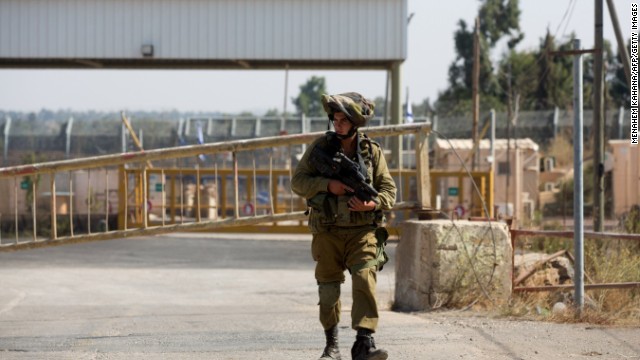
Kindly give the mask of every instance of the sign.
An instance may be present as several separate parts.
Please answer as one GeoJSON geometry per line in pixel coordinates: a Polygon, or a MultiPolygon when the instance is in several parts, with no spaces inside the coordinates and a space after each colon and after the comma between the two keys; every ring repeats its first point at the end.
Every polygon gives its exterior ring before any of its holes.
{"type": "Polygon", "coordinates": [[[457,205],[454,210],[458,217],[459,218],[463,217],[465,215],[466,211],[466,209],[461,205],[457,205]]]}
{"type": "Polygon", "coordinates": [[[254,207],[253,204],[249,203],[246,203],[243,207],[243,211],[245,215],[252,215],[254,211],[254,207]]]}
{"type": "Polygon", "coordinates": [[[448,190],[448,195],[451,196],[458,196],[459,192],[459,191],[458,187],[449,187],[448,190]]]}
{"type": "Polygon", "coordinates": [[[23,190],[25,190],[29,189],[29,181],[27,180],[22,180],[20,184],[20,188],[23,190]]]}
{"type": "Polygon", "coordinates": [[[163,190],[163,184],[161,183],[156,183],[155,186],[155,191],[158,192],[162,192],[163,190]]]}

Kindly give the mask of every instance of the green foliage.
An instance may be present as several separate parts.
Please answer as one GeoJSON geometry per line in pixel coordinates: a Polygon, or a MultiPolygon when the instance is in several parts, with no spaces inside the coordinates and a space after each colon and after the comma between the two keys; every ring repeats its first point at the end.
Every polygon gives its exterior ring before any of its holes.
{"type": "MultiPolygon", "coordinates": [[[[473,46],[474,28],[467,29],[467,25],[464,20],[460,20],[458,24],[459,28],[454,34],[456,53],[456,58],[449,68],[449,79],[450,89],[457,90],[463,90],[467,97],[471,97],[473,66],[473,46]]],[[[480,36],[480,63],[479,86],[480,92],[489,93],[495,90],[492,64],[490,60],[489,45],[482,33],[480,36]]]]}
{"type": "Polygon", "coordinates": [[[537,67],[536,54],[531,52],[517,52],[513,50],[502,59],[499,65],[499,72],[498,79],[501,89],[506,90],[501,94],[501,98],[504,103],[508,103],[508,97],[511,96],[513,103],[518,102],[518,108],[525,109],[534,108],[537,78],[537,67]],[[507,93],[510,89],[511,94],[507,93]]]}
{"type": "MultiPolygon", "coordinates": [[[[544,216],[558,216],[562,215],[569,216],[573,216],[574,180],[572,179],[563,183],[559,192],[554,195],[555,199],[554,203],[547,204],[543,210],[544,216]]],[[[593,209],[594,181],[594,168],[592,163],[586,164],[583,171],[583,201],[584,205],[583,212],[584,216],[591,216],[593,209]]],[[[605,173],[604,183],[605,191],[605,214],[611,214],[613,207],[613,197],[606,194],[612,190],[612,173],[605,173]]]]}
{"type": "MultiPolygon", "coordinates": [[[[509,47],[513,49],[523,37],[519,29],[519,18],[520,12],[517,0],[483,0],[478,12],[479,24],[479,72],[479,90],[484,104],[491,98],[490,102],[499,103],[500,94],[505,92],[499,86],[490,57],[490,49],[494,47],[498,41],[506,36],[509,40],[509,47]]],[[[474,27],[468,27],[466,22],[461,19],[458,24],[458,28],[454,34],[456,57],[449,68],[449,88],[439,94],[435,107],[439,114],[456,115],[468,113],[466,103],[466,99],[471,99],[472,91],[474,27]]]]}
{"type": "Polygon", "coordinates": [[[379,96],[373,99],[375,105],[374,114],[377,117],[382,117],[384,116],[387,109],[384,98],[380,96],[379,96]]]}
{"type": "MultiPolygon", "coordinates": [[[[608,81],[609,84],[608,89],[608,93],[613,103],[618,107],[623,106],[628,110],[630,107],[630,92],[622,61],[622,54],[618,51],[617,56],[613,57],[608,66],[610,70],[608,81]]],[[[630,40],[626,44],[628,54],[630,54],[630,40]]]]}
{"type": "Polygon", "coordinates": [[[422,102],[417,104],[413,103],[412,104],[412,108],[414,117],[426,117],[430,116],[435,112],[435,108],[431,105],[430,100],[429,98],[425,98],[422,102]]]}
{"type": "Polygon", "coordinates": [[[630,211],[625,214],[621,219],[622,226],[627,233],[634,234],[640,234],[640,205],[635,205],[631,207],[630,211]]]}
{"type": "Polygon", "coordinates": [[[520,11],[519,7],[518,0],[485,0],[479,10],[480,26],[480,31],[488,40],[491,47],[496,46],[494,45],[507,34],[510,38],[508,45],[511,50],[523,39],[524,35],[520,33],[519,22],[520,11]]]}
{"type": "Polygon", "coordinates": [[[266,117],[275,117],[280,115],[280,114],[277,108],[274,108],[267,110],[264,115],[266,117]]]}
{"type": "MultiPolygon", "coordinates": [[[[524,34],[520,32],[519,21],[520,12],[517,0],[480,0],[480,6],[478,10],[480,49],[480,77],[479,86],[481,107],[488,108],[503,109],[510,105],[513,110],[545,110],[557,107],[564,109],[571,109],[573,105],[573,57],[554,53],[573,49],[574,33],[565,41],[559,43],[549,31],[540,41],[540,47],[536,50],[515,51],[515,46],[523,39],[524,34]],[[507,40],[508,51],[500,56],[495,69],[490,59],[490,51],[502,40],[507,40]]],[[[461,19],[454,34],[456,56],[449,68],[448,76],[449,87],[439,94],[434,104],[435,110],[440,116],[450,116],[469,115],[471,111],[474,28],[461,19]]],[[[605,76],[605,92],[609,97],[605,102],[612,102],[619,106],[629,106],[629,92],[620,56],[614,56],[609,42],[605,40],[603,45],[605,54],[604,60],[608,65],[605,76]]],[[[584,106],[587,110],[593,108],[593,55],[584,55],[583,80],[584,106]]],[[[414,114],[419,114],[414,108],[414,114]]]]}
{"type": "Polygon", "coordinates": [[[323,116],[324,112],[321,101],[321,95],[327,93],[326,89],[325,78],[321,77],[312,76],[306,83],[300,86],[300,94],[295,98],[291,98],[296,108],[298,114],[304,114],[308,116],[323,116]]]}
{"type": "Polygon", "coordinates": [[[573,82],[572,77],[573,60],[571,56],[554,56],[550,52],[559,51],[567,51],[572,49],[573,34],[569,41],[563,44],[557,45],[553,37],[548,30],[545,37],[542,41],[537,56],[540,60],[536,73],[538,77],[535,95],[535,101],[532,109],[547,109],[557,106],[563,108],[572,105],[573,82]]]}

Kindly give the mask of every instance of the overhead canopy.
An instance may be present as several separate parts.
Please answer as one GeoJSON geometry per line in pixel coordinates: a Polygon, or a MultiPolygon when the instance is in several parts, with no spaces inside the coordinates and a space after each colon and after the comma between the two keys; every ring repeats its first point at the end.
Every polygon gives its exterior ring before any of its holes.
{"type": "Polygon", "coordinates": [[[0,68],[149,68],[282,69],[286,67],[293,69],[387,69],[406,58],[407,48],[407,0],[309,0],[301,1],[279,0],[101,0],[1,0],[0,5],[0,68]]]}

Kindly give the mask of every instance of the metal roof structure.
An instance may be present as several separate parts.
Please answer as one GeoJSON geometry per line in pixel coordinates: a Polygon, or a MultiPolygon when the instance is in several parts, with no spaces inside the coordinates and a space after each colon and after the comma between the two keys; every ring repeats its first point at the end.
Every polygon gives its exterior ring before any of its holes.
{"type": "MultiPolygon", "coordinates": [[[[0,68],[141,69],[260,69],[285,70],[316,69],[383,70],[388,72],[391,124],[399,124],[402,119],[401,92],[401,65],[407,56],[407,0],[0,0],[0,68]]],[[[398,162],[398,149],[394,146],[393,164],[398,162]]]]}
{"type": "Polygon", "coordinates": [[[271,0],[0,0],[0,68],[190,68],[237,69],[390,69],[393,63],[402,62],[407,55],[407,0],[319,0],[307,1],[271,0]]]}

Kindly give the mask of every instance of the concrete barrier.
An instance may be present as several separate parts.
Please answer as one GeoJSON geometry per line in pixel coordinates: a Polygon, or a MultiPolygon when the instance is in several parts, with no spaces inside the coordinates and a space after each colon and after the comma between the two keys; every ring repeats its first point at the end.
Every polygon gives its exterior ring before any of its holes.
{"type": "Polygon", "coordinates": [[[412,220],[402,223],[402,234],[396,251],[396,272],[395,309],[409,311],[431,310],[444,306],[465,305],[478,298],[489,298],[493,301],[502,301],[508,299],[511,293],[512,249],[508,228],[506,224],[498,222],[481,222],[438,220],[423,221],[412,220]]]}

